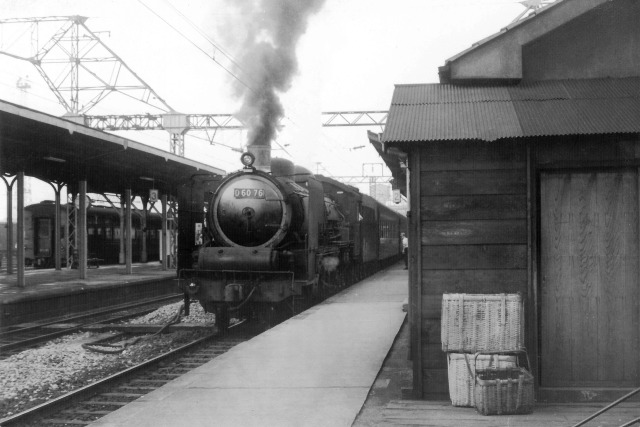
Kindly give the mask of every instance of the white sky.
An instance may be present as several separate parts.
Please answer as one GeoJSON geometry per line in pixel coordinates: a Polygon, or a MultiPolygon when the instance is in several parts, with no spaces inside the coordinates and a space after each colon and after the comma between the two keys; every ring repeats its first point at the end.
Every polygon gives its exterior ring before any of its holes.
{"type": "MultiPolygon", "coordinates": [[[[504,27],[523,11],[524,7],[515,0],[326,0],[322,11],[311,17],[308,29],[298,44],[299,71],[289,92],[282,95],[287,118],[278,142],[290,155],[277,150],[273,151],[273,157],[286,157],[312,170],[329,176],[362,175],[363,164],[383,163],[368,142],[365,127],[334,128],[321,126],[321,111],[388,110],[395,83],[438,83],[438,67],[444,65],[445,60],[504,27]]],[[[94,32],[105,31],[100,38],[136,73],[176,110],[185,113],[234,113],[239,103],[231,95],[231,76],[196,48],[194,44],[207,51],[215,49],[177,13],[177,9],[230,55],[237,58],[241,53],[233,51],[229,26],[241,30],[240,16],[234,15],[222,0],[0,0],[0,19],[31,17],[80,15],[89,17],[86,25],[94,32]],[[186,40],[149,10],[146,5],[192,40],[186,40]]],[[[65,112],[34,67],[27,62],[0,55],[0,99],[57,115],[65,112]],[[16,81],[27,76],[32,83],[28,93],[17,90],[16,81]]],[[[184,156],[231,171],[239,168],[239,153],[221,145],[211,145],[200,135],[187,134],[184,156]]],[[[130,132],[119,134],[169,151],[169,135],[164,132],[130,132]]],[[[216,133],[215,141],[235,148],[245,143],[243,132],[229,130],[216,133]]],[[[120,114],[118,105],[93,109],[89,114],[120,114]]],[[[42,186],[32,182],[32,203],[53,195],[40,195],[42,186]]],[[[0,49],[6,49],[9,41],[7,28],[0,24],[0,49]]],[[[5,189],[3,184],[0,188],[0,207],[5,201],[5,189]]],[[[149,112],[148,107],[141,103],[139,113],[149,112]]],[[[5,208],[0,208],[0,219],[5,217],[5,208]]],[[[225,66],[223,55],[215,55],[225,66]]],[[[371,131],[380,132],[380,127],[371,127],[371,131]]]]}

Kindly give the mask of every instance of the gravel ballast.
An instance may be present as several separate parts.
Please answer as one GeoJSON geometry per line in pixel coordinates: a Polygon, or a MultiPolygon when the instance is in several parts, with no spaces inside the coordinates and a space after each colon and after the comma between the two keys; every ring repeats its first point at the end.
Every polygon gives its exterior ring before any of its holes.
{"type": "MultiPolygon", "coordinates": [[[[0,361],[0,418],[9,416],[101,379],[107,376],[154,357],[187,343],[200,336],[204,332],[186,331],[143,336],[139,341],[117,354],[105,354],[85,350],[82,345],[114,334],[82,332],[56,339],[38,348],[26,350],[0,361]]],[[[177,303],[162,307],[151,313],[128,321],[127,324],[158,324],[158,329],[174,317],[181,304],[177,303]]],[[[181,318],[180,323],[187,324],[214,325],[215,316],[204,312],[199,304],[191,304],[190,316],[181,318]]],[[[119,337],[114,343],[124,339],[119,337]]]]}

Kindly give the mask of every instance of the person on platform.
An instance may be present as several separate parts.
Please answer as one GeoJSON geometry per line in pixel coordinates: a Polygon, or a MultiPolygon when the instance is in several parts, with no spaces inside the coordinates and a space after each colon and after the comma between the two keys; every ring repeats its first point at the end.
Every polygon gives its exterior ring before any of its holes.
{"type": "Polygon", "coordinates": [[[405,233],[401,233],[402,249],[403,258],[405,267],[404,268],[405,270],[408,269],[408,238],[407,238],[405,233]]]}

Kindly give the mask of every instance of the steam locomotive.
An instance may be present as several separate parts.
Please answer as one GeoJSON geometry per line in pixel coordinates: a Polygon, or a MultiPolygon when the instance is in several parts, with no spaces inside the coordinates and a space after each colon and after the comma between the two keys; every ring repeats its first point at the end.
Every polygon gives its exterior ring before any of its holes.
{"type": "Polygon", "coordinates": [[[197,300],[207,312],[214,312],[220,328],[227,329],[231,315],[237,318],[268,315],[282,310],[295,310],[297,305],[316,302],[401,258],[400,232],[406,229],[406,217],[388,208],[352,187],[321,175],[315,175],[285,159],[271,159],[270,173],[253,166],[255,159],[252,153],[244,153],[240,158],[245,168],[224,178],[207,175],[195,176],[178,190],[179,241],[178,246],[178,276],[187,309],[191,300],[197,300]]]}

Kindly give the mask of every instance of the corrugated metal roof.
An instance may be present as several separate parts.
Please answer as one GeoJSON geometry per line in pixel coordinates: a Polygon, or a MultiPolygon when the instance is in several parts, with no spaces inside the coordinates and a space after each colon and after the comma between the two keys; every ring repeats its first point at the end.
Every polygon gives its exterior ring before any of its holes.
{"type": "Polygon", "coordinates": [[[495,101],[509,101],[511,98],[507,86],[495,86],[491,87],[473,86],[462,86],[446,84],[412,84],[410,85],[397,85],[392,98],[392,105],[439,104],[470,102],[495,101]]]}
{"type": "Polygon", "coordinates": [[[617,133],[640,132],[640,78],[601,79],[565,80],[522,83],[514,86],[460,86],[444,84],[396,85],[383,138],[383,143],[473,139],[490,141],[502,138],[580,134],[617,133]]]}

